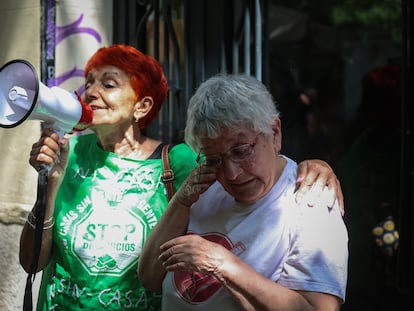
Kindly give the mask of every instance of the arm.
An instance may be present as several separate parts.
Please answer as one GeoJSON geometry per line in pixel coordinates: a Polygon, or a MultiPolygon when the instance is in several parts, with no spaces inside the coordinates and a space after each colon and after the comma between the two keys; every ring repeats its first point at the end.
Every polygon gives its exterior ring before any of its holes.
{"type": "Polygon", "coordinates": [[[159,291],[162,286],[162,282],[165,275],[166,271],[159,259],[160,251],[160,246],[171,239],[182,235],[186,233],[189,217],[191,205],[198,200],[200,194],[206,191],[211,184],[216,180],[216,168],[202,163],[192,171],[183,184],[170,201],[166,210],[146,240],[139,260],[138,271],[139,277],[146,288],[153,291],[159,291]]]}
{"type": "Polygon", "coordinates": [[[299,163],[298,166],[297,192],[296,197],[298,202],[305,200],[309,206],[313,206],[319,202],[323,202],[329,208],[333,207],[335,201],[338,200],[339,207],[343,216],[344,214],[344,199],[340,183],[332,168],[325,161],[314,159],[312,160],[306,160],[299,163]]]}
{"type": "MultiPolygon", "coordinates": [[[[49,262],[52,256],[52,235],[54,220],[53,221],[54,208],[54,204],[57,193],[62,180],[63,180],[65,167],[67,161],[68,149],[67,139],[59,139],[58,135],[50,130],[46,129],[37,143],[33,144],[30,156],[29,162],[36,170],[40,169],[41,164],[54,165],[49,174],[47,188],[47,192],[45,216],[45,226],[42,235],[41,249],[38,264],[37,271],[43,270],[49,262]]],[[[20,263],[25,271],[29,272],[32,261],[35,238],[35,231],[33,227],[29,222],[34,224],[33,217],[28,216],[28,220],[23,227],[20,239],[20,244],[19,257],[20,263]]],[[[34,208],[31,213],[36,216],[38,211],[34,208]]]]}
{"type": "Polygon", "coordinates": [[[214,170],[207,173],[204,168],[201,166],[192,172],[186,181],[170,202],[169,206],[155,227],[146,241],[141,256],[139,266],[139,277],[146,288],[157,291],[161,290],[162,284],[166,271],[196,271],[213,275],[222,283],[244,310],[338,310],[340,305],[339,298],[328,294],[295,291],[274,282],[259,274],[246,263],[218,244],[210,242],[196,235],[183,235],[186,231],[190,213],[190,207],[198,198],[200,193],[204,192],[215,179],[214,170]]]}
{"type": "Polygon", "coordinates": [[[225,248],[218,244],[208,241],[197,235],[186,235],[170,240],[161,246],[161,254],[159,258],[167,271],[176,271],[199,272],[206,274],[212,275],[219,280],[239,304],[243,310],[258,310],[263,311],[270,310],[274,311],[281,310],[298,310],[302,311],[311,310],[339,310],[340,306],[340,301],[337,297],[327,294],[313,292],[295,291],[281,285],[265,277],[254,270],[245,262],[225,248]]]}
{"type": "Polygon", "coordinates": [[[206,240],[194,234],[177,237],[161,245],[161,254],[159,258],[167,271],[199,272],[203,274],[213,275],[228,290],[231,295],[239,304],[243,310],[339,310],[346,286],[347,272],[347,231],[336,203],[335,208],[329,210],[320,205],[315,208],[295,208],[293,213],[289,215],[293,227],[289,231],[289,252],[284,261],[284,268],[276,282],[254,271],[252,267],[231,251],[220,245],[206,240]],[[292,290],[295,288],[307,289],[308,291],[292,290]]]}

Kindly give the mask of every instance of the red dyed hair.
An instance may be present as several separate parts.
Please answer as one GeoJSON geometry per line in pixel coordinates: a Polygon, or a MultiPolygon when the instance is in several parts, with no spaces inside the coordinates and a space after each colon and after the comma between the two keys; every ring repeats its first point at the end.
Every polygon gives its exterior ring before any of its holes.
{"type": "Polygon", "coordinates": [[[147,96],[152,97],[154,104],[152,108],[148,114],[139,121],[140,129],[145,129],[157,116],[167,96],[168,90],[168,84],[161,66],[157,60],[150,56],[143,53],[131,46],[125,45],[115,44],[108,47],[103,47],[97,50],[88,61],[85,67],[85,78],[92,68],[98,69],[104,66],[114,66],[124,71],[130,75],[130,81],[138,100],[147,96]]]}

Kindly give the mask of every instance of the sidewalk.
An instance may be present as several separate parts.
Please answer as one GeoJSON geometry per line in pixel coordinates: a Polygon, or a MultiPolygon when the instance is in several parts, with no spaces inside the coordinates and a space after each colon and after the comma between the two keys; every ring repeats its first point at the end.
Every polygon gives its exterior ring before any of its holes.
{"type": "MultiPolygon", "coordinates": [[[[19,239],[22,226],[17,224],[7,225],[0,223],[0,269],[2,276],[0,279],[0,311],[21,311],[23,308],[23,299],[27,275],[20,265],[18,256],[19,248],[19,239]]],[[[35,305],[37,298],[38,289],[41,278],[41,273],[36,275],[35,282],[33,286],[33,300],[35,305]]]]}

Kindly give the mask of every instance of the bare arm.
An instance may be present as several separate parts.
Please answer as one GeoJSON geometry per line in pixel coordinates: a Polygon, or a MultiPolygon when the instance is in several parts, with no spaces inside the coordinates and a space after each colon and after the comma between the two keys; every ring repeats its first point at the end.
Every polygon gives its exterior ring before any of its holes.
{"type": "MultiPolygon", "coordinates": [[[[29,162],[36,170],[40,169],[41,164],[49,165],[53,167],[49,174],[47,189],[47,194],[45,212],[45,220],[40,253],[37,269],[37,271],[43,270],[49,262],[52,256],[52,234],[54,221],[54,217],[53,219],[55,198],[64,175],[64,172],[67,160],[68,145],[66,139],[59,140],[58,134],[46,129],[37,143],[33,144],[30,156],[29,162]]],[[[38,215],[38,211],[34,207],[24,226],[20,238],[20,244],[19,257],[20,263],[26,272],[29,272],[32,261],[35,242],[34,216],[38,215]]]]}
{"type": "Polygon", "coordinates": [[[196,167],[170,201],[166,210],[157,224],[152,230],[149,236],[146,240],[139,260],[138,271],[139,276],[143,284],[148,290],[159,291],[162,286],[162,282],[165,275],[166,271],[159,259],[160,251],[160,246],[167,241],[171,239],[186,233],[190,212],[191,205],[198,200],[200,194],[207,190],[210,185],[216,180],[216,168],[208,166],[203,163],[196,167]]]}
{"type": "MultiPolygon", "coordinates": [[[[165,275],[166,271],[159,259],[159,249],[162,244],[174,238],[185,234],[189,219],[190,207],[194,202],[198,200],[199,195],[206,190],[215,180],[215,169],[202,164],[191,173],[190,175],[172,199],[163,215],[158,223],[153,229],[146,241],[141,254],[139,263],[138,272],[140,278],[146,288],[155,291],[159,291],[162,285],[162,281],[165,275]]],[[[342,192],[339,183],[332,169],[326,162],[319,160],[307,160],[299,164],[298,169],[298,185],[299,185],[297,198],[311,200],[315,197],[310,197],[308,193],[315,193],[319,196],[323,191],[325,184],[336,192],[339,202],[343,202],[342,192]]],[[[328,199],[327,207],[333,206],[335,200],[334,196],[335,192],[328,192],[324,191],[325,195],[328,199]]]]}
{"type": "Polygon", "coordinates": [[[225,248],[218,244],[207,240],[197,235],[186,235],[171,240],[162,245],[160,259],[167,271],[176,271],[199,272],[206,274],[212,275],[219,280],[239,304],[243,310],[258,310],[263,311],[270,310],[274,311],[281,310],[287,311],[294,310],[302,311],[311,310],[329,310],[331,311],[340,309],[340,301],[337,297],[327,294],[313,292],[295,291],[278,284],[260,274],[253,269],[245,262],[225,248]]]}

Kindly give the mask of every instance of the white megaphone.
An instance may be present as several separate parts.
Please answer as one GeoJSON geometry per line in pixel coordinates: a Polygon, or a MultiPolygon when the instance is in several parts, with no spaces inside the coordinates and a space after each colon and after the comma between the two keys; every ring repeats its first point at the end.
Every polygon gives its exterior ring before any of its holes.
{"type": "Polygon", "coordinates": [[[27,119],[38,120],[44,121],[46,126],[53,129],[61,136],[75,129],[82,130],[88,127],[92,120],[92,110],[89,105],[83,102],[77,94],[70,92],[58,87],[53,87],[49,88],[39,81],[36,71],[30,63],[24,60],[17,59],[9,62],[2,66],[0,70],[0,127],[7,128],[15,127],[19,125],[27,119]]]}

